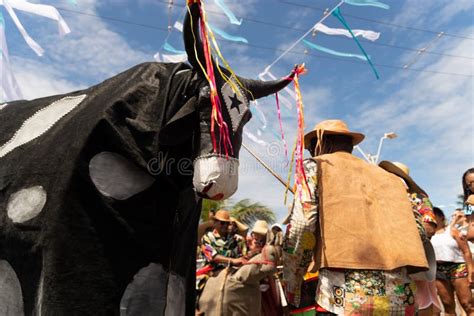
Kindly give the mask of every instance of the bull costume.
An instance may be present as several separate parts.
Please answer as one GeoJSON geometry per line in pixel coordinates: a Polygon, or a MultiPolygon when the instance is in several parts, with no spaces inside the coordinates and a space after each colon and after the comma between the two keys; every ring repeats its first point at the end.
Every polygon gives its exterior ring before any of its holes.
{"type": "Polygon", "coordinates": [[[215,152],[210,140],[211,109],[208,83],[198,63],[204,63],[201,41],[198,35],[199,3],[192,3],[184,21],[184,40],[190,64],[144,63],[85,90],[28,101],[16,101],[0,107],[0,249],[0,315],[194,315],[195,255],[197,226],[200,215],[200,197],[226,199],[237,190],[238,153],[241,143],[243,126],[250,118],[249,101],[277,92],[291,82],[291,76],[271,83],[238,78],[242,84],[241,93],[235,93],[216,70],[216,81],[234,152],[226,158],[215,152]]]}
{"type": "Polygon", "coordinates": [[[319,271],[319,282],[316,294],[317,304],[331,313],[341,315],[415,315],[413,283],[407,274],[427,270],[428,266],[422,243],[405,189],[398,177],[363,161],[351,154],[352,148],[363,140],[365,135],[349,131],[346,124],[339,120],[326,120],[317,125],[314,130],[305,136],[305,148],[310,150],[315,157],[304,161],[305,171],[309,190],[295,194],[295,203],[289,218],[289,225],[283,251],[285,285],[289,301],[293,306],[298,307],[301,295],[301,284],[311,262],[313,268],[311,272],[319,271]]]}

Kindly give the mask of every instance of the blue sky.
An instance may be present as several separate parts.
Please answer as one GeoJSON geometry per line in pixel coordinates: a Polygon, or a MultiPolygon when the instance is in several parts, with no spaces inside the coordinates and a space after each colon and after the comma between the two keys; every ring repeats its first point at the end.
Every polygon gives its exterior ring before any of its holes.
{"type": "MultiPolygon", "coordinates": [[[[429,193],[434,204],[443,206],[448,213],[454,209],[457,195],[461,193],[461,175],[466,169],[474,166],[474,2],[470,0],[420,0],[386,1],[390,10],[342,5],[341,10],[351,28],[382,32],[378,42],[361,41],[380,74],[380,80],[376,80],[369,66],[360,60],[336,57],[308,49],[299,44],[272,67],[271,72],[278,77],[287,74],[294,64],[304,62],[309,72],[300,79],[307,130],[321,120],[336,118],[345,120],[351,129],[365,133],[367,139],[360,145],[365,152],[375,154],[380,137],[386,132],[397,132],[398,138],[384,141],[381,159],[400,161],[410,166],[412,178],[429,193]],[[416,50],[427,46],[427,52],[418,57],[416,50]],[[405,71],[403,66],[417,60],[405,71]],[[438,32],[446,33],[436,41],[438,32]]],[[[62,38],[58,35],[57,26],[51,20],[18,12],[18,16],[29,33],[46,51],[44,57],[37,57],[26,44],[3,7],[11,64],[25,98],[30,99],[80,89],[95,84],[136,64],[153,60],[153,55],[166,43],[168,20],[174,22],[182,15],[184,0],[176,1],[169,16],[166,0],[77,0],[76,6],[65,0],[31,1],[57,6],[73,32],[62,38]]],[[[229,33],[247,38],[249,45],[219,40],[220,48],[235,71],[242,76],[254,78],[321,18],[324,9],[333,7],[339,2],[334,0],[260,0],[224,1],[243,22],[241,26],[231,25],[213,1],[206,2],[210,22],[229,33]]],[[[268,97],[253,107],[254,117],[245,130],[259,137],[260,144],[244,136],[244,142],[270,164],[285,178],[288,172],[281,140],[274,96],[268,97]]],[[[280,220],[288,210],[283,204],[283,187],[242,149],[239,189],[233,200],[246,198],[266,204],[276,211],[280,220]]],[[[318,33],[314,38],[311,34],[305,39],[341,52],[360,53],[353,40],[318,33]]],[[[294,101],[292,108],[283,113],[283,126],[288,146],[292,147],[296,126],[296,112],[294,101]]],[[[182,49],[181,33],[173,31],[167,41],[177,49],[182,49]]],[[[329,17],[324,24],[331,27],[342,27],[335,18],[329,17]]]]}

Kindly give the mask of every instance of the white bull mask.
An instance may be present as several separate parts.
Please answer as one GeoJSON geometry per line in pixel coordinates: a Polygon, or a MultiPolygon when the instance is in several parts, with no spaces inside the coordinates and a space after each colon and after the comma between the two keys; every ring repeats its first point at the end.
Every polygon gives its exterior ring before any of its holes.
{"type": "Polygon", "coordinates": [[[211,155],[197,157],[194,162],[194,173],[193,182],[196,192],[202,197],[213,200],[220,200],[227,199],[235,193],[238,187],[238,174],[239,160],[235,158],[211,154],[211,155]]]}

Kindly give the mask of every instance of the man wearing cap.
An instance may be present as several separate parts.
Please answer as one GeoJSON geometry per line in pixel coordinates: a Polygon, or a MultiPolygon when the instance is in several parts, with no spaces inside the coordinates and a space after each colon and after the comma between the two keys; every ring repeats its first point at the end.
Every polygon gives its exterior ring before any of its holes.
{"type": "Polygon", "coordinates": [[[351,131],[342,120],[326,120],[316,125],[313,131],[305,135],[305,148],[309,150],[313,158],[305,160],[304,165],[308,190],[296,193],[284,244],[284,279],[289,302],[295,306],[299,306],[301,283],[309,265],[313,261],[313,272],[319,271],[319,282],[316,296],[317,304],[331,313],[341,315],[371,315],[380,313],[394,315],[415,315],[413,290],[408,273],[428,270],[428,265],[406,190],[398,177],[387,172],[352,155],[353,147],[365,139],[363,134],[351,131]]]}

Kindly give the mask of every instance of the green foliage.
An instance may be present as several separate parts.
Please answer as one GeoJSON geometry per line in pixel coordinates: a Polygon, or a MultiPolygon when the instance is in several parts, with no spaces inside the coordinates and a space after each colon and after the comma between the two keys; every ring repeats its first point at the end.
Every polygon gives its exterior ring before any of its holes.
{"type": "Polygon", "coordinates": [[[207,221],[209,218],[209,212],[212,211],[216,211],[224,207],[225,203],[225,199],[224,201],[218,201],[206,199],[203,199],[202,206],[201,217],[201,221],[207,221]]]}
{"type": "Polygon", "coordinates": [[[247,225],[251,228],[256,220],[264,220],[271,225],[275,222],[276,218],[275,213],[269,208],[258,202],[252,203],[249,199],[246,199],[236,202],[231,209],[231,215],[241,222],[247,225]]]}
{"type": "Polygon", "coordinates": [[[271,225],[276,221],[276,216],[273,210],[262,204],[257,202],[253,202],[248,199],[241,200],[237,202],[232,205],[229,205],[227,200],[223,201],[218,201],[203,199],[201,215],[201,221],[207,221],[209,218],[209,211],[216,211],[220,209],[226,209],[230,211],[232,217],[236,218],[239,221],[247,225],[251,228],[256,220],[264,220],[271,225]]]}

